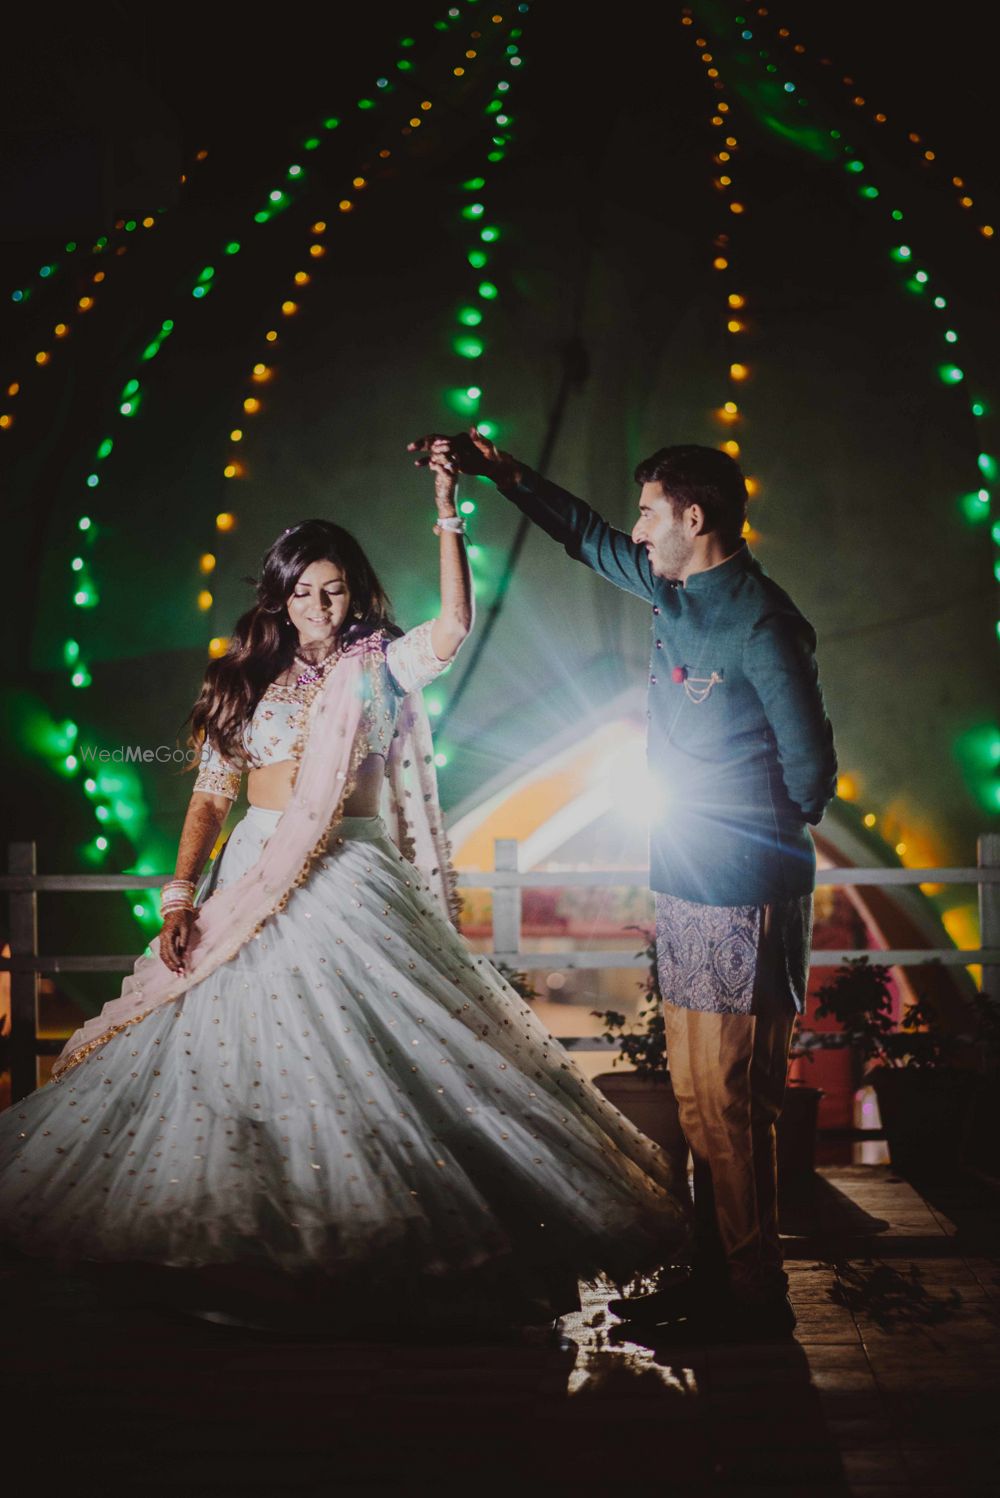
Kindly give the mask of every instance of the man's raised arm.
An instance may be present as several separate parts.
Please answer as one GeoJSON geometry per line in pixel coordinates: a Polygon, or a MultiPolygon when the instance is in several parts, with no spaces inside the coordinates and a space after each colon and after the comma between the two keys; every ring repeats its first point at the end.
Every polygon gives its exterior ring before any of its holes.
{"type": "Polygon", "coordinates": [[[583,563],[616,586],[647,600],[653,596],[655,579],[645,547],[636,544],[628,533],[614,528],[584,502],[542,476],[474,431],[449,438],[432,434],[408,444],[408,450],[420,454],[415,460],[418,465],[427,465],[432,454],[441,453],[456,471],[489,477],[499,489],[530,520],[563,545],[568,555],[583,563]]]}

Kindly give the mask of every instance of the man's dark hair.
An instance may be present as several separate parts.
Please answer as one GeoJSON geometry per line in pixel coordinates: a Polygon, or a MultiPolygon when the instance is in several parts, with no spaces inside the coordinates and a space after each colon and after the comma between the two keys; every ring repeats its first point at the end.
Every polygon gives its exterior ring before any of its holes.
{"type": "Polygon", "coordinates": [[[735,547],[741,539],[748,503],[746,483],[739,465],[727,453],[712,447],[690,444],[662,448],[637,465],[634,476],[637,484],[659,483],[676,512],[696,502],[705,514],[707,529],[717,532],[723,544],[735,547]]]}

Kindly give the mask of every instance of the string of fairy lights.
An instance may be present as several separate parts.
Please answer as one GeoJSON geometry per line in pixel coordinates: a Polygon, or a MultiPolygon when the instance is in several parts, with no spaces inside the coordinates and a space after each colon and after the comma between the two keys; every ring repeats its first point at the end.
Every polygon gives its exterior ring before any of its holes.
{"type": "MultiPolygon", "coordinates": [[[[690,8],[682,10],[681,24],[689,29],[714,97],[709,123],[713,133],[711,153],[712,184],[722,203],[721,224],[711,241],[711,263],[720,283],[723,302],[723,334],[727,357],[725,398],[713,413],[714,419],[733,434],[717,445],[743,465],[746,459],[736,432],[743,430],[744,414],[741,399],[751,372],[745,345],[750,329],[747,294],[734,269],[734,232],[747,210],[745,196],[737,187],[734,175],[740,145],[732,119],[731,102],[715,56],[709,49],[708,37],[698,34],[690,8]]],[[[760,482],[754,475],[745,473],[748,495],[754,500],[760,493],[760,482]]],[[[760,538],[748,519],[743,534],[751,545],[760,538]]]]}
{"type": "MultiPolygon", "coordinates": [[[[96,836],[82,849],[85,861],[100,863],[110,848],[108,832],[124,834],[136,849],[147,815],[139,781],[118,766],[87,775],[82,784],[100,826],[96,836]]],[[[81,610],[93,610],[101,602],[90,563],[100,530],[91,513],[78,516],[79,548],[71,560],[73,606],[81,610]]],[[[364,116],[403,83],[413,85],[415,37],[403,37],[393,71],[401,76],[395,82],[388,72],[376,79],[373,90],[357,99],[354,107],[364,116]]],[[[292,206],[306,186],[307,174],[300,157],[289,164],[282,185],[269,191],[264,205],[253,212],[252,223],[262,226],[292,206]]],[[[67,718],[52,734],[49,759],[64,777],[76,777],[82,767],[75,748],[79,735],[78,724],[67,718]]],[[[193,300],[199,304],[217,286],[222,267],[243,248],[235,238],[225,243],[217,266],[207,265],[196,275],[190,289],[193,300]]],[[[93,681],[79,641],[74,637],[64,643],[64,658],[73,688],[84,689],[93,681]]],[[[145,394],[139,373],[126,381],[118,396],[117,415],[126,422],[137,417],[145,394]]],[[[102,467],[115,450],[115,436],[107,435],[96,444],[93,461],[83,483],[92,491],[103,482],[102,467]]],[[[177,326],[174,318],[166,318],[149,333],[138,362],[153,360],[177,326]]],[[[317,151],[342,122],[339,116],[326,115],[315,132],[301,142],[302,153],[317,151]]],[[[152,901],[136,900],[132,905],[133,914],[143,927],[154,928],[159,922],[152,901]]],[[[156,859],[140,851],[131,872],[155,873],[156,859]]],[[[445,17],[434,22],[433,31],[448,31],[462,13],[453,5],[445,17]]],[[[408,134],[419,126],[419,116],[413,116],[405,129],[408,134]]],[[[298,309],[287,297],[285,316],[293,316],[298,309]]],[[[312,247],[312,262],[325,247],[318,240],[312,247]]],[[[217,529],[226,530],[226,520],[217,529]]]]}
{"type": "MultiPolygon", "coordinates": [[[[259,357],[254,360],[240,399],[240,412],[228,435],[229,448],[222,476],[229,481],[249,478],[250,469],[245,446],[248,420],[256,423],[266,410],[265,388],[274,381],[279,369],[274,356],[279,344],[281,318],[296,317],[301,309],[301,300],[327,252],[328,221],[320,219],[311,223],[307,248],[281,297],[276,314],[264,333],[259,357]]],[[[337,205],[339,214],[354,215],[361,197],[372,186],[372,167],[391,158],[393,149],[384,145],[376,151],[372,161],[363,161],[337,205]]],[[[209,579],[218,566],[218,537],[233,533],[238,525],[238,511],[230,504],[215,517],[215,549],[202,552],[197,566],[203,580],[209,579]]],[[[466,78],[472,64],[479,60],[484,35],[478,26],[469,34],[449,74],[456,79],[466,78]]],[[[422,98],[417,111],[407,114],[398,134],[406,139],[419,129],[434,106],[434,99],[422,98]]],[[[228,649],[229,637],[217,634],[209,641],[208,654],[215,659],[228,649]]],[[[196,601],[202,612],[212,609],[215,599],[210,587],[203,581],[196,601]]],[[[495,11],[486,24],[500,28],[509,17],[495,11]]],[[[487,111],[503,123],[507,122],[492,106],[503,93],[495,93],[487,111]]],[[[477,357],[467,336],[456,340],[456,344],[466,342],[465,357],[477,357]]],[[[507,57],[513,62],[519,54],[515,40],[507,44],[507,57]]],[[[472,325],[473,309],[467,308],[460,320],[466,328],[472,325]]],[[[491,240],[500,234],[497,229],[481,230],[491,240]]],[[[461,14],[457,6],[453,8],[455,16],[461,14]]]]}
{"type": "MultiPolygon", "coordinates": [[[[0,431],[10,431],[16,420],[14,401],[20,406],[31,379],[51,366],[57,350],[67,347],[72,336],[74,320],[89,315],[99,306],[100,293],[106,290],[114,264],[128,253],[131,235],[137,230],[152,230],[166,209],[161,208],[140,218],[119,218],[114,225],[114,232],[109,236],[100,236],[91,247],[91,265],[100,258],[98,269],[80,273],[86,276],[69,295],[75,300],[72,308],[64,308],[63,315],[38,339],[45,345],[36,351],[26,372],[4,381],[5,409],[0,412],[0,431]]],[[[28,307],[38,284],[47,289],[56,285],[61,271],[68,271],[74,261],[53,258],[41,265],[33,281],[27,281],[11,293],[11,301],[20,306],[28,307]]],[[[64,253],[72,258],[81,249],[77,241],[66,241],[64,253]]],[[[200,148],[193,159],[196,165],[207,159],[209,151],[200,148]]],[[[187,183],[189,174],[185,171],[179,180],[182,186],[187,183]]]]}
{"type": "MultiPolygon", "coordinates": [[[[495,441],[502,433],[493,417],[485,414],[484,363],[488,355],[488,319],[497,310],[501,292],[494,263],[503,232],[488,209],[489,181],[506,156],[513,138],[515,121],[511,111],[512,85],[524,63],[521,53],[523,26],[511,27],[503,61],[515,76],[499,79],[483,111],[486,123],[482,162],[468,176],[464,171],[458,187],[458,215],[463,251],[462,286],[449,328],[450,345],[459,363],[459,381],[444,391],[443,403],[450,415],[458,415],[465,425],[475,422],[481,433],[495,441]]],[[[442,689],[452,667],[447,667],[426,699],[430,717],[439,718],[446,709],[442,689]]],[[[478,591],[486,551],[480,543],[470,538],[466,547],[478,591]]],[[[459,510],[471,528],[478,508],[474,499],[466,497],[459,500],[459,510]]],[[[447,744],[436,745],[435,764],[442,770],[452,761],[447,744]]],[[[526,2],[515,7],[518,17],[525,17],[531,8],[526,2]]]]}
{"type": "MultiPolygon", "coordinates": [[[[989,242],[996,239],[996,226],[982,218],[981,205],[972,195],[972,189],[966,176],[951,174],[941,159],[939,152],[931,146],[923,132],[901,128],[905,139],[916,155],[923,171],[944,173],[953,202],[980,238],[989,242]]],[[[875,106],[867,95],[860,92],[854,75],[842,74],[838,81],[848,94],[851,107],[863,112],[862,116],[881,129],[890,123],[890,116],[875,106]]],[[[805,57],[808,53],[807,45],[793,40],[790,29],[780,25],[772,18],[770,22],[778,39],[787,43],[796,57],[805,57]]],[[[818,57],[818,66],[835,71],[834,61],[828,54],[818,57]]],[[[753,12],[758,19],[771,18],[769,8],[762,7],[753,12]]]]}
{"type": "MultiPolygon", "coordinates": [[[[1000,465],[981,434],[992,413],[989,399],[968,368],[968,360],[957,361],[962,340],[952,302],[907,238],[903,241],[900,228],[905,216],[899,207],[884,209],[888,221],[887,250],[892,261],[899,269],[901,288],[944,324],[935,372],[941,384],[961,395],[972,387],[966,399],[977,435],[974,481],[958,501],[968,524],[989,526],[993,545],[992,576],[1000,582],[1000,519],[990,513],[1000,465]]],[[[1000,810],[1000,782],[996,773],[1000,758],[1000,726],[993,724],[978,732],[970,750],[974,762],[973,779],[979,797],[991,811],[1000,810]]],[[[883,194],[870,168],[839,129],[831,128],[826,132],[842,162],[843,173],[856,185],[861,201],[882,206],[883,194]]],[[[756,41],[752,23],[743,13],[734,17],[740,43],[756,41]]],[[[757,48],[753,54],[769,76],[775,79],[780,70],[766,48],[757,48]]],[[[806,104],[793,77],[787,77],[780,86],[784,93],[796,95],[800,104],[806,104]]],[[[1000,618],[995,629],[1000,639],[1000,618]]]]}

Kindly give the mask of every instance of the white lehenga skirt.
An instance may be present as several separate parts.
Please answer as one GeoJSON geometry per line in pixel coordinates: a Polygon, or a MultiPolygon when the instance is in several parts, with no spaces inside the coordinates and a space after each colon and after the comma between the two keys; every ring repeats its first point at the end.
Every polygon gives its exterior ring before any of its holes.
{"type": "MultiPolygon", "coordinates": [[[[663,1154],[603,1098],[486,959],[475,955],[444,918],[428,886],[392,843],[380,818],[344,820],[308,879],[252,941],[209,977],[112,1039],[75,1067],[0,1116],[0,1218],[3,1240],[32,1255],[192,1267],[240,1263],[321,1276],[345,1288],[405,1286],[408,1299],[433,1279],[538,1286],[558,1275],[627,1277],[672,1255],[687,1233],[663,1154]]],[[[250,807],[198,894],[233,881],[255,861],[281,814],[250,807]]]]}

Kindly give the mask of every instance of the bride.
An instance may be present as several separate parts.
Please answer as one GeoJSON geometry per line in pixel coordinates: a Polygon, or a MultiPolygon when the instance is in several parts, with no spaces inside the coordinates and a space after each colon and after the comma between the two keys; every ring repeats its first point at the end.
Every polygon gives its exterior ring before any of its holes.
{"type": "Polygon", "coordinates": [[[421,690],[451,662],[472,625],[471,585],[452,471],[443,457],[433,464],[441,557],[441,614],[404,634],[390,620],[388,600],[357,540],[330,521],[308,520],[283,532],[265,555],[255,604],[238,620],[226,655],[210,664],[190,719],[201,762],[181,834],[175,876],[161,892],[162,927],[152,955],[140,957],[118,996],[69,1039],[46,1084],[0,1117],[0,1237],[23,1253],[64,1260],[134,1262],[289,1286],[364,1321],[547,1320],[576,1306],[576,1279],[605,1273],[620,1281],[671,1257],[687,1235],[687,1217],[662,1153],[601,1096],[487,960],[472,953],[455,928],[457,905],[421,690]],[[199,885],[198,879],[239,791],[245,764],[249,807],[199,885]]]}

